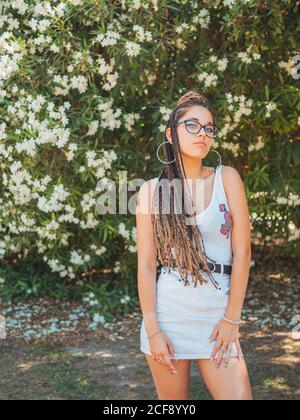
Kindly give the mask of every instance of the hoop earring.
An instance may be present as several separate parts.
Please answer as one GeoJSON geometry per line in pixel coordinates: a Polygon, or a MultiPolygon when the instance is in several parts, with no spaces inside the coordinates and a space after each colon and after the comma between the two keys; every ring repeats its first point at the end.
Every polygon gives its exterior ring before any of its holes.
{"type": "Polygon", "coordinates": [[[176,159],[174,157],[174,160],[170,162],[166,162],[161,160],[158,153],[160,148],[163,144],[167,143],[172,144],[168,141],[162,143],[158,146],[157,151],[157,157],[160,161],[161,163],[165,164],[169,164],[173,163],[176,159]]]}
{"type": "Polygon", "coordinates": [[[222,163],[222,158],[220,154],[217,150],[212,149],[209,151],[212,151],[218,154],[218,165],[219,167],[222,163]]]}

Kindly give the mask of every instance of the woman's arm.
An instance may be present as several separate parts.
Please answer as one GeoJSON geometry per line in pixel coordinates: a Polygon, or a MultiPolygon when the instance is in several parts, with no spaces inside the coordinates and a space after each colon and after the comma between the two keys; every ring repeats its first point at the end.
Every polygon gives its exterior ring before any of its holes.
{"type": "Polygon", "coordinates": [[[159,326],[156,315],[156,285],[157,263],[157,254],[153,238],[153,229],[151,221],[151,206],[154,190],[154,180],[149,180],[142,185],[138,195],[136,209],[137,246],[138,262],[138,289],[139,299],[146,329],[148,336],[150,336],[159,330],[159,326]]]}
{"type": "Polygon", "coordinates": [[[232,218],[232,229],[231,236],[233,255],[233,262],[231,276],[231,288],[230,297],[226,314],[228,318],[235,320],[241,319],[242,310],[247,289],[250,269],[251,257],[251,229],[249,211],[243,182],[237,170],[231,167],[224,167],[223,183],[227,198],[232,218]]]}
{"type": "MultiPolygon", "coordinates": [[[[237,170],[231,167],[225,166],[222,171],[221,174],[226,195],[232,218],[232,229],[231,236],[233,255],[233,260],[231,278],[230,296],[228,302],[226,313],[227,318],[236,321],[240,320],[244,301],[248,284],[251,258],[251,229],[249,213],[246,196],[242,180],[237,170]]],[[[239,325],[233,325],[225,320],[221,320],[214,330],[210,339],[211,342],[217,340],[216,344],[211,355],[212,358],[217,358],[217,362],[216,367],[219,368],[223,362],[226,367],[228,365],[233,346],[235,343],[239,358],[242,354],[239,339],[239,325]]]]}

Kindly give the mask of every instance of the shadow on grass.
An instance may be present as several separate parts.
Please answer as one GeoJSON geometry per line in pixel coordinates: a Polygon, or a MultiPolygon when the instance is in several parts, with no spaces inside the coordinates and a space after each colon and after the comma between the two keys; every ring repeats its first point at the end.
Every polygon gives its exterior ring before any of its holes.
{"type": "MultiPolygon", "coordinates": [[[[2,374],[0,381],[0,399],[24,399],[116,400],[123,399],[140,400],[144,399],[157,400],[155,389],[146,360],[142,352],[137,352],[139,341],[139,335],[134,335],[126,339],[114,341],[99,339],[90,340],[79,347],[75,345],[67,347],[49,342],[36,344],[17,344],[11,341],[2,342],[0,349],[0,365],[2,374]]],[[[299,343],[294,342],[288,334],[282,332],[271,334],[247,330],[246,339],[241,341],[245,355],[256,400],[299,400],[299,343]]],[[[190,394],[192,400],[210,400],[211,398],[200,376],[196,361],[192,361],[191,369],[190,394]]]]}

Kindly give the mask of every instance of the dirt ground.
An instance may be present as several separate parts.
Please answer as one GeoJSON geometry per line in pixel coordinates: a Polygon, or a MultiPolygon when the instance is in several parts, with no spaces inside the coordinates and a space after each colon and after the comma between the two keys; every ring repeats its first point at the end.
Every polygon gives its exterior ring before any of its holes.
{"type": "MultiPolygon", "coordinates": [[[[138,308],[136,312],[121,320],[114,332],[103,329],[94,331],[74,333],[67,337],[55,337],[42,341],[27,342],[9,337],[0,341],[0,399],[29,399],[38,400],[42,399],[123,400],[157,400],[156,392],[144,354],[139,351],[139,329],[141,321],[141,314],[138,308]]],[[[299,263],[278,258],[267,262],[261,257],[251,271],[249,286],[245,307],[245,322],[241,330],[241,342],[256,400],[300,400],[300,370],[299,357],[300,343],[292,333],[293,326],[292,319],[299,314],[299,263]]],[[[209,400],[211,397],[202,381],[195,360],[191,365],[190,395],[193,400],[209,400]]]]}
{"type": "MultiPolygon", "coordinates": [[[[67,346],[62,343],[25,344],[23,345],[8,341],[2,343],[0,352],[1,364],[0,399],[58,399],[137,400],[156,400],[157,396],[150,373],[143,354],[137,351],[139,339],[137,333],[129,336],[125,335],[115,341],[103,338],[91,338],[84,342],[79,341],[67,346]]],[[[246,352],[246,359],[250,373],[254,393],[256,400],[300,400],[299,377],[299,344],[295,344],[286,333],[265,334],[247,329],[242,344],[246,352]]],[[[193,360],[191,368],[191,398],[197,400],[206,400],[210,398],[198,372],[197,364],[193,360]]]]}

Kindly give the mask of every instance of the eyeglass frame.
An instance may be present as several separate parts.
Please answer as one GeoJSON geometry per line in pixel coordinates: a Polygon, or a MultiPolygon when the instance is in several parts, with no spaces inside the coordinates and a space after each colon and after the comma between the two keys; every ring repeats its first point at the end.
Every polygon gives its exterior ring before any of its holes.
{"type": "Polygon", "coordinates": [[[178,125],[184,123],[185,125],[186,131],[190,134],[198,134],[200,133],[202,128],[204,128],[205,134],[209,136],[207,137],[213,138],[216,136],[210,137],[206,132],[206,127],[209,126],[213,126],[217,131],[216,135],[218,135],[220,131],[218,127],[217,126],[213,124],[209,124],[203,125],[198,121],[196,121],[192,119],[186,119],[186,120],[179,122],[176,123],[176,125],[178,125]],[[192,121],[198,123],[200,126],[200,128],[198,132],[194,133],[189,132],[187,128],[187,124],[185,124],[189,121],[192,121]]]}

